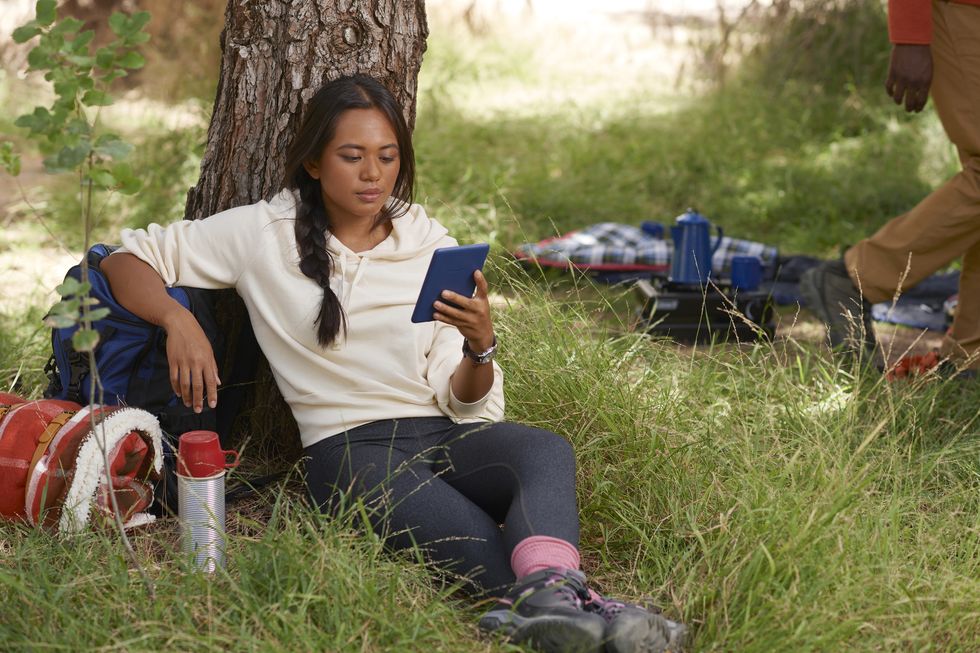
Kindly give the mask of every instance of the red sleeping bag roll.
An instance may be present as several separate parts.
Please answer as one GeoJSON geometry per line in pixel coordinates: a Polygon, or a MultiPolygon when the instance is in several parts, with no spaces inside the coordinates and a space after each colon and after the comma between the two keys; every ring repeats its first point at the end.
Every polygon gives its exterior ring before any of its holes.
{"type": "Polygon", "coordinates": [[[112,519],[113,497],[126,526],[133,526],[151,521],[153,517],[145,512],[153,500],[153,488],[162,470],[161,432],[158,421],[153,415],[140,409],[118,406],[84,406],[68,401],[50,399],[27,401],[15,395],[0,392],[0,517],[42,526],[47,530],[68,534],[79,532],[90,523],[100,525],[112,519]],[[106,474],[105,455],[107,451],[111,483],[106,474]]]}

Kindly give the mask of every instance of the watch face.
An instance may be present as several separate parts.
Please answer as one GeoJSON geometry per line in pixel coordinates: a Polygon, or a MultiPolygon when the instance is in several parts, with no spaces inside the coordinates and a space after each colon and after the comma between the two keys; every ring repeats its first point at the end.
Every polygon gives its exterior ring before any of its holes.
{"type": "Polygon", "coordinates": [[[497,346],[496,338],[495,338],[490,348],[483,352],[477,353],[470,348],[468,341],[464,340],[463,350],[463,354],[478,364],[484,364],[493,359],[497,346]]]}

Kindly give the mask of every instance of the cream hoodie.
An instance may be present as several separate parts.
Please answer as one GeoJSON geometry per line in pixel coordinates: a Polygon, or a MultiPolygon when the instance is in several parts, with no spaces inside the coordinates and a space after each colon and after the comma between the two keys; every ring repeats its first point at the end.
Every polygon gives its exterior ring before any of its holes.
{"type": "Polygon", "coordinates": [[[245,303],[259,345],[269,361],[278,386],[297,421],[304,446],[367,423],[383,419],[447,415],[455,421],[500,421],[503,417],[502,371],[494,362],[494,383],[486,397],[466,405],[451,393],[450,379],[461,359],[463,338],[456,328],[437,322],[414,324],[410,319],[427,266],[434,249],[458,244],[441,224],[429,218],[420,205],[412,205],[406,214],[393,220],[392,234],[370,251],[355,253],[334,238],[327,241],[334,263],[331,284],[347,317],[348,330],[328,349],[316,343],[314,322],[323,296],[318,284],[301,273],[294,231],[294,194],[283,190],[270,201],[231,209],[202,220],[177,222],[164,227],[152,223],[147,230],[122,230],[120,252],[130,252],[154,268],[166,284],[205,288],[235,288],[245,303]]]}

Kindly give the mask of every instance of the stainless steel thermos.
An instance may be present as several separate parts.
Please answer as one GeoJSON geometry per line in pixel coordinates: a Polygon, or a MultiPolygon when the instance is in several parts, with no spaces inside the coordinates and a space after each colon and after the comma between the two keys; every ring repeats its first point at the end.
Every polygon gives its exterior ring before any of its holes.
{"type": "Polygon", "coordinates": [[[192,555],[195,569],[210,573],[224,566],[226,537],[225,532],[225,470],[238,465],[238,451],[222,449],[216,432],[199,430],[183,433],[179,440],[177,462],[178,492],[178,509],[183,549],[188,556],[192,555]]]}
{"type": "Polygon", "coordinates": [[[224,567],[225,555],[225,471],[204,479],[178,475],[178,508],[183,551],[189,556],[193,553],[193,565],[196,570],[212,573],[219,567],[224,567]]]}

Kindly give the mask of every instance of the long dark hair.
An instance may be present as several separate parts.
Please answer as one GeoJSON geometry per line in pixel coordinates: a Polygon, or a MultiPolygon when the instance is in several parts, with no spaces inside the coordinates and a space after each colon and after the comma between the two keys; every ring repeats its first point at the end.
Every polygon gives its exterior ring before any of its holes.
{"type": "Polygon", "coordinates": [[[309,101],[300,126],[287,153],[283,186],[298,192],[299,200],[296,207],[295,232],[300,258],[299,266],[304,275],[316,281],[323,291],[323,299],[315,323],[318,344],[325,347],[332,344],[347,323],[339,300],[328,284],[333,264],[327,247],[331,222],[322,198],[320,182],[309,175],[303,164],[320,158],[324,148],[334,135],[337,121],[344,112],[351,109],[377,109],[386,115],[396,134],[400,167],[391,195],[400,202],[386,204],[376,218],[375,227],[403,214],[413,199],[415,166],[411,136],[398,102],[389,90],[370,76],[360,74],[339,78],[325,84],[309,101]]]}

